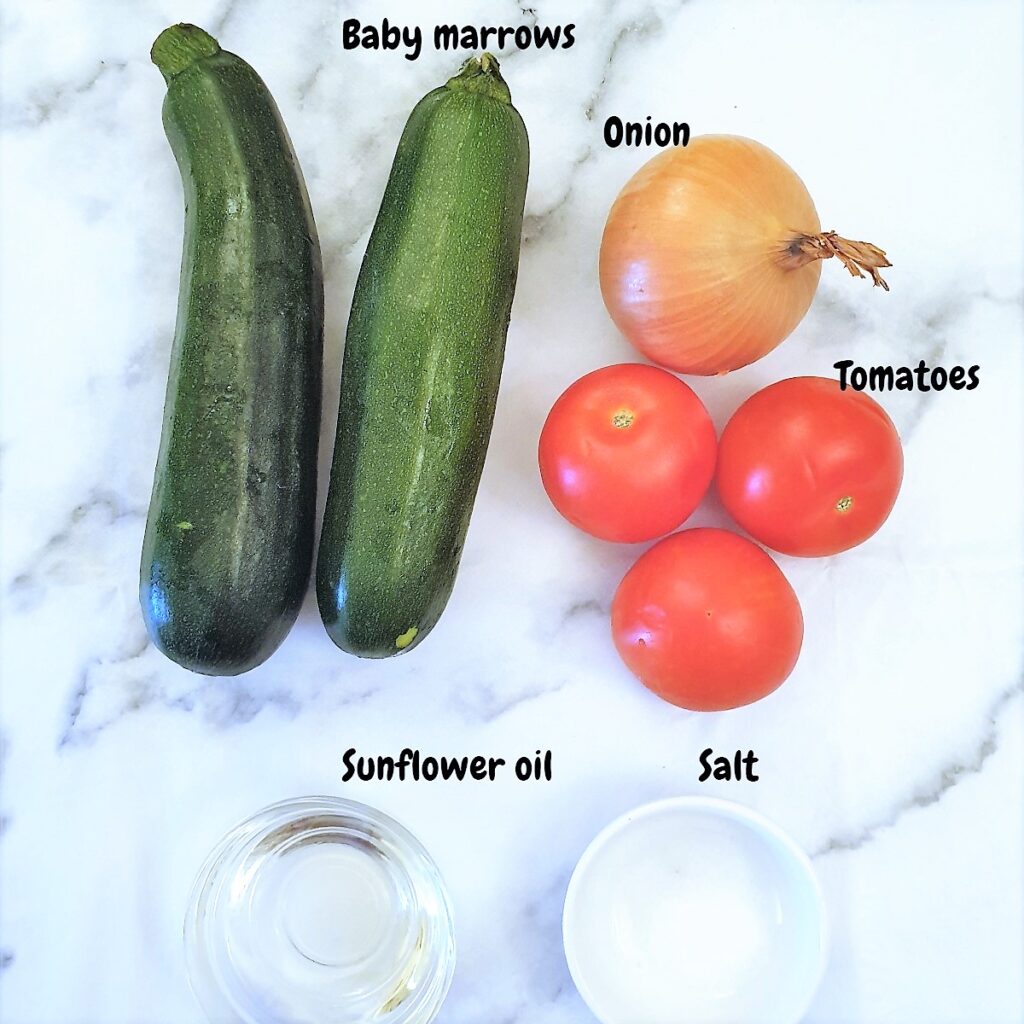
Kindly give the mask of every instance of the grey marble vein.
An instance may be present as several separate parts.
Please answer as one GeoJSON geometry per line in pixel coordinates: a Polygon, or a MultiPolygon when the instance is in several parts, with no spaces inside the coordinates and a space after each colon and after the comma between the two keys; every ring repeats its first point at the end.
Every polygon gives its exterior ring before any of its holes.
{"type": "Polygon", "coordinates": [[[84,662],[68,700],[64,724],[56,744],[58,750],[90,745],[106,730],[133,713],[154,707],[187,713],[198,711],[205,722],[221,730],[246,725],[263,711],[272,708],[291,720],[315,706],[352,707],[366,703],[380,693],[380,683],[339,684],[332,678],[316,683],[269,680],[255,676],[226,679],[168,672],[168,663],[152,644],[131,608],[131,622],[125,627],[128,635],[121,648],[107,654],[93,655],[84,662]]]}
{"type": "Polygon", "coordinates": [[[944,796],[965,779],[979,774],[998,749],[998,740],[1003,717],[1012,710],[1019,710],[1018,704],[1024,693],[1024,680],[1000,694],[987,715],[987,726],[968,757],[955,759],[944,766],[926,783],[895,805],[887,815],[856,830],[842,832],[829,838],[811,853],[812,858],[820,858],[834,853],[855,851],[876,840],[880,834],[897,826],[907,814],[923,809],[940,802],[944,796]]]}
{"type": "Polygon", "coordinates": [[[51,581],[63,579],[69,572],[68,555],[77,550],[84,541],[84,535],[95,527],[106,528],[128,519],[143,519],[147,509],[132,504],[117,493],[98,485],[91,490],[86,498],[73,507],[62,526],[57,529],[27,561],[28,566],[17,573],[10,582],[8,590],[15,612],[26,612],[36,607],[43,598],[47,586],[51,581]]]}
{"type": "Polygon", "coordinates": [[[603,616],[609,613],[609,607],[595,598],[575,600],[567,607],[562,616],[563,624],[580,617],[594,615],[603,616]]]}
{"type": "Polygon", "coordinates": [[[655,35],[663,25],[659,16],[653,12],[649,12],[641,18],[632,21],[620,28],[612,40],[605,59],[600,81],[584,107],[584,114],[588,121],[593,119],[594,115],[604,96],[610,81],[615,61],[624,47],[628,45],[634,46],[655,35]]]}
{"type": "MultiPolygon", "coordinates": [[[[601,66],[601,78],[584,103],[583,114],[587,121],[592,121],[609,87],[616,60],[625,48],[639,44],[657,34],[663,26],[661,18],[652,11],[638,19],[634,19],[620,28],[612,38],[601,66]]],[[[544,238],[573,198],[576,184],[582,170],[595,156],[594,146],[589,142],[580,155],[573,160],[565,174],[565,185],[558,197],[543,210],[535,213],[529,212],[524,219],[523,246],[532,246],[544,238]]]]}
{"type": "Polygon", "coordinates": [[[211,23],[210,34],[218,38],[223,34],[225,28],[231,20],[245,4],[245,0],[228,0],[221,12],[211,23]]]}
{"type": "Polygon", "coordinates": [[[75,101],[88,94],[110,74],[122,72],[128,68],[129,62],[125,60],[100,60],[93,71],[85,77],[76,81],[64,82],[37,93],[20,103],[4,104],[0,121],[4,128],[36,128],[51,121],[54,117],[69,113],[75,101]]]}
{"type": "Polygon", "coordinates": [[[480,724],[491,723],[514,709],[563,689],[569,683],[565,678],[552,681],[517,681],[513,678],[506,681],[504,686],[481,679],[477,677],[459,693],[457,702],[467,721],[480,724]]]}
{"type": "MultiPolygon", "coordinates": [[[[956,364],[957,358],[948,358],[953,347],[963,348],[964,340],[961,328],[962,322],[979,301],[1001,305],[1020,305],[1023,299],[1020,293],[1010,297],[997,297],[987,287],[972,291],[951,292],[941,303],[926,306],[919,314],[920,329],[910,338],[912,348],[905,364],[914,368],[922,358],[928,367],[956,364]]],[[[906,443],[915,432],[931,406],[929,393],[914,391],[912,406],[903,416],[900,426],[901,439],[906,443]]],[[[985,368],[982,361],[982,375],[985,368]]]]}
{"type": "Polygon", "coordinates": [[[567,171],[565,187],[556,199],[543,210],[536,213],[528,212],[524,218],[522,239],[524,247],[532,246],[544,238],[557,223],[559,216],[568,205],[574,194],[574,190],[580,171],[594,155],[593,147],[588,145],[579,157],[572,162],[567,171]]]}
{"type": "Polygon", "coordinates": [[[298,84],[295,92],[301,106],[305,101],[319,80],[321,75],[327,64],[326,60],[322,60],[317,62],[302,80],[298,84]]]}
{"type": "MultiPolygon", "coordinates": [[[[94,671],[100,666],[115,666],[138,660],[145,654],[150,645],[149,639],[144,630],[138,629],[135,636],[127,642],[123,651],[115,656],[104,658],[93,656],[85,662],[80,670],[77,684],[69,697],[66,723],[57,743],[58,749],[93,738],[100,732],[102,727],[78,728],[78,722],[90,692],[94,671]]],[[[137,695],[143,683],[155,680],[155,673],[149,672],[144,679],[137,679],[132,688],[137,695]]],[[[137,696],[127,703],[136,709],[147,703],[137,696]]]]}
{"type": "MultiPolygon", "coordinates": [[[[4,770],[9,751],[9,743],[6,733],[0,733],[0,778],[6,774],[4,770]]],[[[15,957],[14,950],[5,944],[0,950],[0,972],[13,965],[15,957]]],[[[11,816],[6,811],[0,814],[0,842],[5,838],[11,823],[11,816]]]]}

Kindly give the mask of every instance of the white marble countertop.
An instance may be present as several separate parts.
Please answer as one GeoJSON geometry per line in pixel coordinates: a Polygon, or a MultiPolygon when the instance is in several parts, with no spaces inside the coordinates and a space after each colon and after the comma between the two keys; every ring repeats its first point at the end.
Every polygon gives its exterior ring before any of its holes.
{"type": "MultiPolygon", "coordinates": [[[[830,909],[833,954],[808,1022],[1004,1024],[1024,1017],[1021,868],[1024,791],[1022,655],[1021,14],[1016,2],[776,3],[640,0],[585,5],[450,3],[390,3],[390,20],[494,24],[577,22],[573,49],[510,54],[502,67],[531,134],[532,164],[520,277],[493,440],[455,594],[432,638],[407,658],[371,664],[343,657],[328,641],[310,597],[285,645],[261,668],[237,680],[195,677],[167,662],[148,644],[137,605],[137,566],[159,432],[178,281],[182,224],[180,182],[159,121],[164,84],[147,57],[152,38],[173,20],[201,23],[257,68],[277,98],[303,165],[324,246],[327,304],[323,468],[329,463],[343,333],[355,275],[403,121],[418,97],[450,75],[459,58],[429,49],[414,63],[392,54],[341,51],[342,16],[380,17],[381,4],[277,4],[264,0],[3,4],[2,265],[3,734],[0,1018],[7,1024],[183,1024],[201,1019],[184,977],[180,923],[191,878],[210,846],[234,822],[276,799],[319,791],[363,798],[404,821],[433,852],[453,891],[461,958],[441,1024],[585,1024],[592,1019],[570,982],[560,945],[560,905],[571,866],[598,829],[629,806],[674,793],[731,797],[776,819],[813,857],[830,909]],[[744,396],[784,375],[833,373],[832,362],[980,364],[982,386],[970,392],[881,396],[906,443],[906,485],[889,524],[863,548],[826,560],[779,559],[803,602],[807,637],[796,673],[772,698],[737,712],[703,715],[678,711],[650,696],[617,661],[606,620],[611,593],[640,548],[604,545],[569,528],[547,504],[535,467],[535,440],[550,402],[583,371],[635,357],[604,312],[595,275],[598,240],[612,197],[651,151],[606,148],[601,127],[610,115],[689,121],[693,132],[737,132],[765,141],[801,173],[827,226],[884,245],[895,263],[887,296],[827,265],[815,306],[794,335],[771,356],[722,380],[692,379],[720,428],[744,396]],[[487,753],[505,757],[551,748],[555,775],[551,783],[341,784],[341,754],[353,745],[363,752],[487,753]],[[697,784],[698,754],[703,748],[757,750],[761,782],[697,784]]],[[[690,522],[725,524],[713,499],[690,522]]]]}

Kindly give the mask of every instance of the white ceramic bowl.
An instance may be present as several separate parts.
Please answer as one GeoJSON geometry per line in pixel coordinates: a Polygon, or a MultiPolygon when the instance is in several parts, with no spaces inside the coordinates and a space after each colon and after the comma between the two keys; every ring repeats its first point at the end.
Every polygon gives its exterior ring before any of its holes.
{"type": "Polygon", "coordinates": [[[606,827],[584,852],[569,883],[563,914],[563,939],[570,973],[583,999],[602,1024],[733,1024],[738,1021],[765,1024],[796,1024],[807,1011],[824,970],[827,946],[824,906],[820,888],[807,856],[785,833],[761,815],[729,802],[710,798],[682,797],[653,802],[627,813],[606,827]]]}

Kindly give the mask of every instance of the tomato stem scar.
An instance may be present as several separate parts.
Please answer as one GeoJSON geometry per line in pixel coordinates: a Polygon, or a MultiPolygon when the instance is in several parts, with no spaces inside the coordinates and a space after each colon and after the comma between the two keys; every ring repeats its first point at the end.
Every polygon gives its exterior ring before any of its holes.
{"type": "Polygon", "coordinates": [[[852,507],[853,501],[853,497],[848,495],[840,499],[835,506],[835,510],[839,512],[847,512],[852,507]]]}
{"type": "Polygon", "coordinates": [[[620,410],[612,416],[612,423],[614,427],[621,429],[631,426],[635,419],[635,414],[629,410],[620,410]]]}

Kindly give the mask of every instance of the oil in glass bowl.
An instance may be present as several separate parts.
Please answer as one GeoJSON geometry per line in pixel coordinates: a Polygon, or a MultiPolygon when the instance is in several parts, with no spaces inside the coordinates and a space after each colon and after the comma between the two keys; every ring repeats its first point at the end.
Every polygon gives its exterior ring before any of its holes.
{"type": "Polygon", "coordinates": [[[450,903],[439,871],[419,841],[393,819],[363,804],[334,797],[310,797],[276,803],[234,828],[216,847],[196,878],[185,924],[186,959],[192,988],[211,1021],[221,1024],[424,1024],[435,1018],[449,987],[456,959],[450,903]]]}

